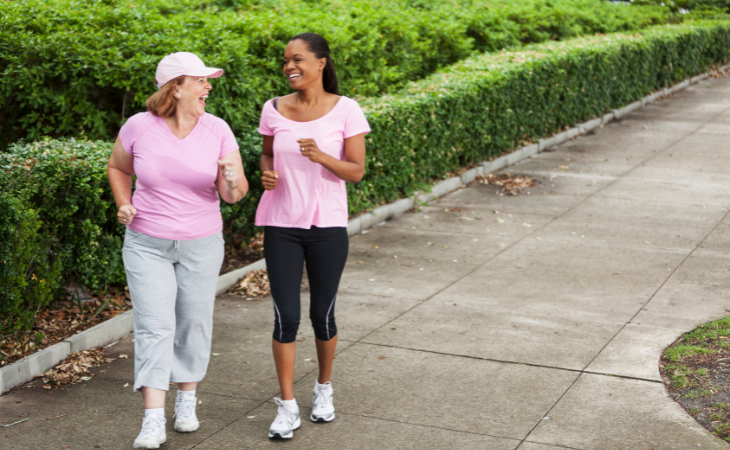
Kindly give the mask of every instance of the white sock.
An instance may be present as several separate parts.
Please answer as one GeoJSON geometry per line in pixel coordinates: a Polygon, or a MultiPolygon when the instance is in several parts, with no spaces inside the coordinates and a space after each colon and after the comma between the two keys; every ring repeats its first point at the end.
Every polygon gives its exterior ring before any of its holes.
{"type": "Polygon", "coordinates": [[[147,415],[157,414],[159,418],[164,418],[164,408],[154,408],[152,409],[145,409],[145,417],[149,416],[147,415]]]}
{"type": "Polygon", "coordinates": [[[330,381],[320,384],[318,381],[315,381],[315,389],[319,390],[323,390],[332,389],[332,386],[330,381]]]}
{"type": "Polygon", "coordinates": [[[291,412],[297,412],[298,410],[298,406],[296,402],[296,398],[291,400],[282,400],[282,403],[287,410],[291,412]]]}
{"type": "Polygon", "coordinates": [[[182,400],[183,396],[188,396],[195,397],[196,390],[195,389],[190,391],[186,391],[178,390],[177,393],[177,399],[182,400]]]}

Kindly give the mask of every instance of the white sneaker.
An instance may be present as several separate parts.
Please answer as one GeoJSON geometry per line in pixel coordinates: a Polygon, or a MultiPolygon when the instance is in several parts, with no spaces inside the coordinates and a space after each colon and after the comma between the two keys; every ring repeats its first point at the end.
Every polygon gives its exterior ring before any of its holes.
{"type": "Polygon", "coordinates": [[[166,441],[165,425],[166,420],[156,414],[150,414],[144,418],[141,431],[137,438],[135,439],[133,447],[141,449],[156,449],[160,447],[160,445],[166,441]]]}
{"type": "Polygon", "coordinates": [[[278,407],[277,417],[272,424],[269,431],[269,438],[274,438],[291,439],[293,436],[293,431],[301,426],[301,423],[298,410],[294,412],[288,410],[280,399],[275,397],[274,399],[278,407]]]}
{"type": "Polygon", "coordinates": [[[199,427],[199,422],[196,416],[195,410],[197,401],[197,398],[191,395],[183,395],[181,399],[176,397],[175,408],[175,416],[174,430],[181,432],[191,432],[196,431],[199,427]]]}
{"type": "Polygon", "coordinates": [[[314,422],[330,422],[335,419],[335,409],[333,405],[333,389],[331,384],[329,381],[323,384],[316,382],[313,394],[312,409],[310,420],[314,422]]]}

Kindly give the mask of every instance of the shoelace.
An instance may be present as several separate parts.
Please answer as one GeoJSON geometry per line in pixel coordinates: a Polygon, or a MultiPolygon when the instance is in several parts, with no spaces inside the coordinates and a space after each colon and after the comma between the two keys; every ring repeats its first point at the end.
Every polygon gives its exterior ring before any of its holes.
{"type": "Polygon", "coordinates": [[[160,422],[161,420],[153,415],[149,415],[144,418],[142,426],[141,435],[151,435],[156,436],[159,434],[160,422]]]}
{"type": "Polygon", "coordinates": [[[279,424],[285,425],[289,428],[294,420],[294,413],[288,410],[280,399],[275,397],[275,402],[278,406],[277,416],[274,421],[274,425],[279,424]]]}
{"type": "Polygon", "coordinates": [[[177,417],[183,420],[191,418],[194,412],[195,404],[195,398],[187,399],[184,398],[178,402],[178,406],[176,409],[176,414],[172,417],[177,417]]]}
{"type": "Polygon", "coordinates": [[[332,401],[331,396],[327,394],[330,393],[319,389],[315,389],[313,403],[313,407],[326,407],[330,405],[332,401]]]}

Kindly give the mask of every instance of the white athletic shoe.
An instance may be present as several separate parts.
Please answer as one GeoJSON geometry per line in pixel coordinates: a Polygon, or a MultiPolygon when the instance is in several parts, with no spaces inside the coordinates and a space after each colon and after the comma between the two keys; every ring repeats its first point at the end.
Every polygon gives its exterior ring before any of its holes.
{"type": "Polygon", "coordinates": [[[330,422],[335,419],[335,409],[333,405],[333,389],[331,384],[329,381],[323,384],[316,383],[313,393],[312,408],[312,412],[310,418],[311,422],[330,422]]]}
{"type": "Polygon", "coordinates": [[[174,430],[181,432],[191,432],[196,431],[199,427],[199,422],[196,416],[195,410],[197,401],[197,398],[191,395],[183,395],[182,400],[180,398],[176,398],[175,407],[175,416],[174,430]]]}
{"type": "Polygon", "coordinates": [[[301,423],[298,410],[294,412],[288,410],[280,399],[275,397],[274,399],[278,407],[277,417],[272,424],[269,431],[269,438],[274,438],[291,439],[293,436],[293,431],[301,426],[301,423]]]}
{"type": "Polygon", "coordinates": [[[160,417],[156,414],[150,414],[143,419],[142,430],[134,442],[134,448],[145,449],[158,449],[166,440],[165,426],[166,420],[160,417]]]}

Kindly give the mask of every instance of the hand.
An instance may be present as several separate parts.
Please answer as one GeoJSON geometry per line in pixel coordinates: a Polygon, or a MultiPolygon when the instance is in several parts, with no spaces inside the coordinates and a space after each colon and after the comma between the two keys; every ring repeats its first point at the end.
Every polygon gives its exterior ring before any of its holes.
{"type": "Polygon", "coordinates": [[[263,186],[267,190],[273,190],[277,188],[278,182],[278,171],[263,171],[261,178],[263,186]]]}
{"type": "Polygon", "coordinates": [[[219,166],[220,174],[222,176],[227,187],[232,190],[236,188],[238,184],[238,174],[233,162],[233,161],[224,162],[222,159],[218,159],[217,162],[219,166]]]}
{"type": "Polygon", "coordinates": [[[130,225],[136,215],[137,211],[131,204],[127,204],[120,207],[117,214],[120,223],[126,225],[130,225]]]}
{"type": "Polygon", "coordinates": [[[304,138],[297,140],[300,146],[300,150],[302,155],[310,159],[310,161],[317,163],[321,163],[325,154],[319,149],[314,139],[304,138]]]}

